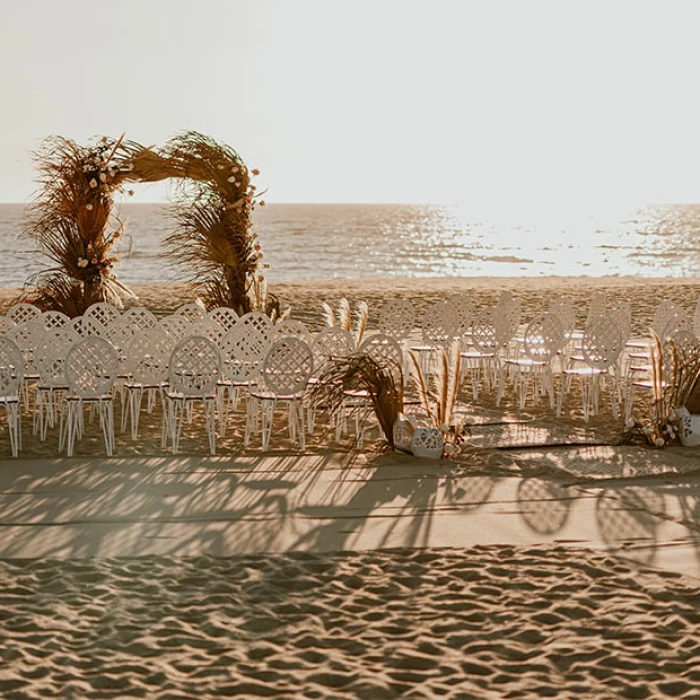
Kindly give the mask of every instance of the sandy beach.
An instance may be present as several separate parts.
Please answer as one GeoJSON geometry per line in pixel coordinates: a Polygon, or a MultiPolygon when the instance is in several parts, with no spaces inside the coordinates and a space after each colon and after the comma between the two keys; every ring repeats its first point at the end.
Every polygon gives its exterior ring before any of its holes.
{"type": "MultiPolygon", "coordinates": [[[[559,421],[543,406],[520,413],[512,396],[498,409],[491,395],[474,404],[461,397],[474,422],[472,441],[456,458],[435,464],[385,453],[374,433],[358,453],[349,437],[337,443],[322,421],[302,456],[279,430],[264,460],[257,443],[243,449],[241,412],[210,460],[196,421],[184,435],[178,459],[159,449],[160,416],[145,414],[137,441],[118,433],[115,459],[105,459],[97,431],[88,431],[72,459],[58,458],[55,431],[42,443],[31,436],[31,419],[25,415],[23,448],[17,460],[11,460],[6,428],[0,426],[0,636],[0,695],[4,698],[210,698],[229,697],[332,698],[700,698],[700,643],[697,576],[698,450],[676,447],[665,450],[620,445],[620,427],[606,410],[584,427],[575,397],[559,421]],[[481,423],[508,428],[496,434],[479,427],[481,423]]],[[[271,291],[313,330],[323,326],[321,301],[368,302],[371,327],[384,300],[404,295],[422,309],[457,292],[472,292],[477,306],[493,303],[504,288],[521,298],[525,320],[564,294],[573,299],[581,325],[592,293],[605,290],[609,303],[624,298],[633,305],[633,335],[646,338],[656,304],[668,298],[692,313],[700,291],[700,279],[552,278],[397,279],[272,284],[271,291]]],[[[164,316],[192,297],[182,284],[135,287],[143,305],[164,316]]],[[[4,312],[18,291],[0,289],[0,312],[4,312]]]]}

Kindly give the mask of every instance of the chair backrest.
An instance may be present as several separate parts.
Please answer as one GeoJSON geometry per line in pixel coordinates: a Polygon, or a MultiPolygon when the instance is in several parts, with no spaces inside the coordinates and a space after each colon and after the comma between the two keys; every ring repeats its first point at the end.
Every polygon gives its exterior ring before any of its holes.
{"type": "Polygon", "coordinates": [[[607,314],[616,320],[620,330],[623,346],[627,343],[630,337],[632,328],[632,315],[631,306],[629,302],[625,300],[619,300],[613,304],[607,314]]]}
{"type": "Polygon", "coordinates": [[[567,296],[561,296],[556,299],[549,308],[548,312],[556,315],[559,319],[562,325],[564,336],[563,342],[569,337],[576,327],[576,314],[572,299],[567,296]]]}
{"type": "Polygon", "coordinates": [[[692,360],[700,355],[700,340],[693,332],[686,330],[678,330],[669,339],[675,345],[680,361],[692,360]]]}
{"type": "Polygon", "coordinates": [[[393,337],[384,333],[376,333],[369,336],[362,342],[357,351],[359,355],[366,355],[370,357],[381,366],[389,368],[393,371],[396,369],[402,370],[404,362],[403,350],[398,341],[393,337]]]}
{"type": "Polygon", "coordinates": [[[172,339],[172,345],[186,336],[192,323],[183,315],[169,315],[159,319],[157,326],[158,328],[172,339]]]}
{"type": "Polygon", "coordinates": [[[472,342],[475,348],[480,352],[486,355],[496,355],[507,341],[508,330],[508,324],[502,312],[502,307],[494,306],[482,307],[477,313],[472,324],[472,342]]]}
{"type": "Polygon", "coordinates": [[[6,318],[16,325],[19,325],[36,318],[41,315],[41,310],[32,304],[22,302],[12,305],[6,314],[6,318]]]}
{"type": "Polygon", "coordinates": [[[133,337],[128,347],[124,368],[131,381],[138,384],[151,385],[157,385],[168,380],[168,362],[173,346],[172,339],[158,327],[137,332],[133,337]]]}
{"type": "Polygon", "coordinates": [[[401,298],[387,300],[382,307],[379,313],[378,320],[378,327],[381,332],[390,336],[400,341],[408,337],[415,327],[416,321],[416,314],[414,306],[410,300],[401,298]]]}
{"type": "Polygon", "coordinates": [[[181,315],[186,317],[191,322],[204,319],[207,315],[207,311],[203,304],[194,302],[190,302],[182,305],[175,310],[174,315],[181,315]]]}
{"type": "Polygon", "coordinates": [[[121,319],[127,319],[137,325],[141,329],[147,329],[157,325],[157,317],[148,309],[144,307],[133,307],[124,312],[121,319]]]}
{"type": "Polygon", "coordinates": [[[454,307],[457,312],[459,320],[459,324],[456,336],[461,337],[468,332],[471,327],[474,317],[474,306],[471,297],[464,293],[457,293],[446,300],[454,307]]]}
{"type": "Polygon", "coordinates": [[[70,317],[61,311],[55,310],[49,310],[44,312],[37,318],[45,330],[52,329],[64,326],[70,322],[70,317]]]}
{"type": "Polygon", "coordinates": [[[65,361],[70,348],[80,340],[80,335],[68,324],[62,327],[46,329],[37,343],[36,352],[36,366],[39,376],[39,383],[47,386],[62,386],[67,384],[65,373],[65,361]]]}
{"type": "Polygon", "coordinates": [[[325,328],[318,333],[314,338],[311,345],[314,356],[315,365],[317,370],[322,367],[335,358],[343,358],[349,356],[355,349],[353,336],[351,332],[341,327],[334,326],[325,328]]]}
{"type": "Polygon", "coordinates": [[[430,345],[441,346],[447,346],[459,335],[460,319],[456,309],[452,304],[446,301],[442,301],[431,305],[425,311],[421,324],[421,330],[423,342],[430,345]]]}
{"type": "Polygon", "coordinates": [[[24,358],[24,369],[25,375],[37,374],[36,361],[36,347],[39,340],[44,331],[39,315],[18,324],[11,328],[7,334],[8,337],[15,342],[20,349],[24,358]]]}
{"type": "Polygon", "coordinates": [[[106,327],[120,318],[121,312],[114,305],[107,302],[96,302],[88,307],[82,315],[86,317],[93,318],[106,327]]]}
{"type": "Polygon", "coordinates": [[[220,325],[224,334],[228,331],[237,323],[239,316],[233,308],[229,307],[217,307],[208,312],[208,318],[209,318],[220,325]]]}
{"type": "Polygon", "coordinates": [[[285,319],[272,326],[269,337],[270,343],[284,336],[291,336],[298,337],[304,340],[308,343],[312,342],[311,334],[306,324],[299,320],[295,319],[285,319]]]}
{"type": "Polygon", "coordinates": [[[586,322],[586,326],[594,319],[605,314],[606,312],[606,304],[607,304],[605,292],[601,291],[596,291],[592,296],[589,303],[586,322]]]}
{"type": "Polygon", "coordinates": [[[673,337],[678,331],[691,331],[692,327],[692,319],[679,307],[673,307],[664,318],[663,326],[659,330],[655,329],[663,341],[673,337]]]}
{"type": "Polygon", "coordinates": [[[120,363],[125,363],[129,347],[135,335],[143,331],[132,318],[125,316],[117,319],[105,327],[102,337],[109,341],[118,353],[120,363]]]}
{"type": "Polygon", "coordinates": [[[118,353],[106,339],[96,336],[88,336],[73,344],[68,352],[65,362],[65,375],[70,392],[82,398],[98,397],[108,394],[112,387],[120,367],[118,353]]]}
{"type": "Polygon", "coordinates": [[[582,340],[581,346],[584,359],[589,366],[602,370],[606,370],[616,363],[624,346],[623,334],[617,316],[609,313],[595,318],[586,326],[582,340]]]}
{"type": "Polygon", "coordinates": [[[5,397],[17,397],[23,380],[24,372],[24,360],[22,352],[18,345],[10,338],[6,336],[0,336],[0,396],[5,397]]]}
{"type": "Polygon", "coordinates": [[[546,312],[535,316],[528,324],[524,336],[523,348],[526,355],[533,360],[545,362],[549,362],[562,347],[564,340],[564,329],[560,318],[554,313],[546,312]]]}
{"type": "Polygon", "coordinates": [[[678,306],[668,299],[665,299],[658,304],[655,309],[651,326],[656,333],[661,336],[664,328],[669,318],[681,310],[678,306]]]}
{"type": "Polygon", "coordinates": [[[261,312],[252,311],[242,315],[236,325],[236,326],[240,325],[244,328],[255,332],[267,342],[268,342],[272,327],[272,322],[269,316],[261,312]]]}
{"type": "Polygon", "coordinates": [[[507,324],[508,341],[518,333],[522,318],[522,304],[520,299],[511,295],[502,303],[498,307],[507,324]]]}
{"type": "Polygon", "coordinates": [[[198,396],[211,395],[220,377],[221,364],[219,351],[215,343],[205,336],[190,335],[179,341],[172,350],[169,360],[168,375],[170,387],[175,392],[188,396],[198,396]]]}
{"type": "Polygon", "coordinates": [[[266,354],[263,364],[262,375],[266,389],[277,395],[295,395],[304,391],[313,371],[313,354],[311,348],[307,342],[300,338],[292,336],[287,336],[276,340],[270,347],[266,354]]]}
{"type": "Polygon", "coordinates": [[[81,337],[98,336],[100,337],[104,335],[105,327],[96,317],[82,315],[72,318],[69,322],[69,324],[74,331],[81,337]]]}
{"type": "Polygon", "coordinates": [[[215,343],[219,343],[224,334],[224,330],[220,324],[208,317],[193,321],[189,326],[187,334],[200,335],[207,337],[215,343]]]}

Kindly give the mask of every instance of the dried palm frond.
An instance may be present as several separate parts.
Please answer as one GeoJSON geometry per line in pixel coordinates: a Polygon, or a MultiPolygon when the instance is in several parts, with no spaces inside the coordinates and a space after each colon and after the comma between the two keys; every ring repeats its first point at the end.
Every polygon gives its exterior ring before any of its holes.
{"type": "Polygon", "coordinates": [[[330,361],[311,390],[311,400],[318,404],[326,404],[332,413],[338,413],[344,405],[348,390],[365,392],[387,443],[393,448],[393,425],[403,410],[403,378],[401,368],[391,363],[381,363],[367,354],[334,358],[330,361]]]}

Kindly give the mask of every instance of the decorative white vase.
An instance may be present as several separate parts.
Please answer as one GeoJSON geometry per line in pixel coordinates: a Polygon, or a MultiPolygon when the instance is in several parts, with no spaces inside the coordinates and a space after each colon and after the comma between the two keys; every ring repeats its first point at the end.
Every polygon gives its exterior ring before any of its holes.
{"type": "Polygon", "coordinates": [[[700,415],[696,415],[690,414],[688,410],[684,407],[678,407],[676,412],[680,421],[680,439],[683,446],[696,446],[700,445],[700,415]]]}
{"type": "Polygon", "coordinates": [[[436,459],[440,459],[442,455],[444,444],[444,440],[439,430],[433,426],[428,428],[417,428],[413,433],[411,443],[411,450],[415,456],[436,459]]]}

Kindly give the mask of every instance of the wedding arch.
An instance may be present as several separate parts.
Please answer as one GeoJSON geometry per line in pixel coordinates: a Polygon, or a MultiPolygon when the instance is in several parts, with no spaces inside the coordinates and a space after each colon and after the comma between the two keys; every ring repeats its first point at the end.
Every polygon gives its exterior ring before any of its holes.
{"type": "MultiPolygon", "coordinates": [[[[249,169],[235,150],[195,131],[188,131],[174,137],[163,148],[145,147],[133,141],[101,137],[86,147],[60,136],[49,137],[35,155],[40,189],[29,208],[25,233],[53,265],[31,278],[25,287],[24,298],[43,309],[58,309],[72,316],[81,315],[87,307],[98,301],[117,303],[133,293],[118,281],[114,268],[119,259],[112,253],[123,232],[123,224],[113,216],[116,194],[125,193],[128,184],[175,179],[174,230],[164,241],[168,254],[175,262],[188,268],[190,280],[198,295],[207,306],[230,306],[241,314],[265,304],[265,283],[261,271],[262,250],[253,227],[252,214],[259,195],[250,178],[259,172],[249,169]]],[[[275,303],[272,296],[267,305],[275,303]]]]}

